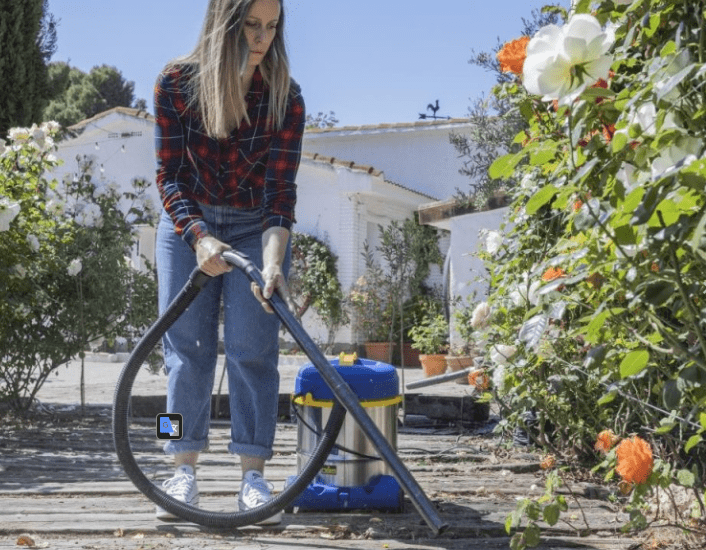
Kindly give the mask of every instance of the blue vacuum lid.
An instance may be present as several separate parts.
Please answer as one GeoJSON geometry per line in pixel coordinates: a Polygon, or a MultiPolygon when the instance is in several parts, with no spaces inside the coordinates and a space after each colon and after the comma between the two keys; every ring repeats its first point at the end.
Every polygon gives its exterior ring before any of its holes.
{"type": "MultiPolygon", "coordinates": [[[[352,366],[339,366],[339,359],[332,359],[330,363],[349,385],[361,401],[370,400],[392,398],[399,395],[399,384],[396,369],[391,365],[367,359],[357,359],[352,366]]],[[[319,400],[334,400],[334,395],[316,368],[311,362],[301,367],[295,382],[295,395],[301,395],[312,394],[313,398],[319,400]]]]}

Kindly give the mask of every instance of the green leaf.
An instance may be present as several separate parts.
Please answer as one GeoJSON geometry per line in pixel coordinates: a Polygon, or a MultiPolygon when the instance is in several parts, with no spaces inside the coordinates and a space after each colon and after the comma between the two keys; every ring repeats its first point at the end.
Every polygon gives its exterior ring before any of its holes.
{"type": "Polygon", "coordinates": [[[618,153],[627,145],[628,141],[628,137],[626,133],[620,132],[616,132],[613,137],[611,144],[612,149],[613,153],[618,153]]]}
{"type": "Polygon", "coordinates": [[[638,374],[647,366],[649,359],[649,352],[646,350],[639,350],[628,353],[622,360],[619,368],[621,376],[624,379],[638,374]]]}
{"type": "Polygon", "coordinates": [[[556,155],[556,149],[552,141],[552,146],[550,147],[545,143],[541,146],[534,150],[530,151],[530,158],[529,163],[533,166],[541,166],[547,163],[553,159],[556,155]]]}
{"type": "Polygon", "coordinates": [[[527,140],[529,138],[528,137],[527,133],[523,130],[522,129],[515,137],[513,141],[513,144],[520,144],[527,140]]]}
{"type": "Polygon", "coordinates": [[[540,208],[552,200],[553,197],[558,193],[558,189],[552,185],[548,185],[541,189],[530,198],[526,206],[526,210],[527,214],[532,215],[536,213],[540,208]]]}
{"type": "Polygon", "coordinates": [[[659,281],[657,282],[648,284],[645,288],[644,293],[644,297],[647,302],[655,306],[660,306],[664,304],[675,296],[675,286],[666,281],[659,281]]]}
{"type": "Polygon", "coordinates": [[[670,422],[664,424],[655,430],[655,434],[660,434],[660,435],[668,433],[673,430],[676,425],[678,425],[674,422],[670,422]]]}
{"type": "Polygon", "coordinates": [[[699,444],[702,440],[702,436],[698,434],[694,434],[696,435],[691,436],[687,442],[684,447],[684,451],[688,453],[692,448],[699,444]]]}
{"type": "Polygon", "coordinates": [[[617,395],[617,392],[610,392],[600,398],[597,402],[597,405],[600,406],[607,404],[613,401],[617,395]]]}
{"type": "Polygon", "coordinates": [[[525,542],[528,547],[535,547],[539,545],[541,541],[541,534],[539,526],[534,522],[529,524],[525,530],[524,534],[525,542]]]}
{"type": "Polygon", "coordinates": [[[558,521],[560,514],[559,504],[550,504],[545,507],[543,511],[543,518],[546,523],[551,526],[555,525],[558,521]]]}
{"type": "Polygon", "coordinates": [[[688,470],[683,469],[678,471],[676,477],[679,484],[685,487],[693,487],[695,482],[695,477],[693,473],[688,470]]]}
{"type": "Polygon", "coordinates": [[[648,226],[653,227],[662,227],[662,220],[667,227],[677,222],[681,213],[675,202],[669,199],[665,199],[659,203],[654,213],[648,221],[648,226]]]}
{"type": "Polygon", "coordinates": [[[549,321],[548,316],[542,313],[533,317],[524,323],[519,332],[519,339],[524,342],[528,349],[532,349],[539,345],[541,338],[548,326],[549,321]]]}
{"type": "Polygon", "coordinates": [[[670,40],[663,46],[660,52],[660,56],[662,57],[666,57],[676,52],[676,44],[674,41],[670,40]]]}
{"type": "Polygon", "coordinates": [[[706,429],[706,413],[700,413],[699,420],[700,423],[703,428],[706,429]]]}
{"type": "Polygon", "coordinates": [[[691,247],[695,250],[700,249],[702,240],[706,234],[706,212],[702,217],[694,231],[694,234],[690,242],[691,247]]]}
{"type": "Polygon", "coordinates": [[[668,410],[672,410],[678,407],[682,397],[682,393],[677,386],[676,380],[667,380],[664,385],[662,395],[665,406],[668,410]]]}
{"type": "Polygon", "coordinates": [[[676,75],[672,76],[662,88],[658,90],[657,94],[657,98],[661,99],[669,93],[678,85],[685,79],[686,79],[693,70],[695,65],[690,65],[677,73],[676,75]]]}
{"type": "Polygon", "coordinates": [[[525,155],[526,151],[524,149],[517,153],[510,153],[497,158],[491,165],[488,170],[489,176],[493,179],[506,179],[512,176],[515,168],[520,161],[525,155]]]}
{"type": "Polygon", "coordinates": [[[513,515],[511,514],[506,518],[505,525],[505,530],[508,535],[511,533],[513,526],[513,515]]]}
{"type": "Polygon", "coordinates": [[[644,34],[648,37],[652,37],[655,33],[659,27],[661,17],[659,13],[650,16],[648,26],[643,29],[644,34]]]}

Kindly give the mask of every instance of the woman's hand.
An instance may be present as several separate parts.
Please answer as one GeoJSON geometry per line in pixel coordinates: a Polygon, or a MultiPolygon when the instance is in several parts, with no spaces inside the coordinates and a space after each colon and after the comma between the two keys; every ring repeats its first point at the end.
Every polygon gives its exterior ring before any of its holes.
{"type": "Polygon", "coordinates": [[[262,274],[265,285],[263,292],[256,283],[252,282],[251,287],[252,292],[268,313],[275,313],[268,301],[276,290],[288,305],[289,309],[293,311],[293,306],[290,292],[284,276],[280,267],[274,264],[270,264],[263,267],[262,274]]]}
{"type": "Polygon", "coordinates": [[[206,235],[197,241],[195,247],[196,257],[199,269],[211,277],[215,277],[232,270],[232,266],[225,261],[221,256],[224,251],[231,250],[230,246],[222,242],[210,235],[206,235]]]}
{"type": "Polygon", "coordinates": [[[295,308],[284,276],[282,271],[282,267],[289,239],[289,231],[280,227],[272,227],[265,231],[262,238],[263,248],[263,267],[262,274],[264,281],[264,287],[262,291],[255,282],[251,283],[252,292],[268,313],[275,313],[267,301],[275,291],[282,297],[291,311],[295,313],[295,308]]]}

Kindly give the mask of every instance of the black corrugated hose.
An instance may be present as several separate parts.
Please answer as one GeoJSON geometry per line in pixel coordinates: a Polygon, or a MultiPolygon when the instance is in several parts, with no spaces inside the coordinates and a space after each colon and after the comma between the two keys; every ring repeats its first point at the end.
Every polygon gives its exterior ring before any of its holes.
{"type": "MultiPolygon", "coordinates": [[[[309,461],[293,482],[266,504],[252,510],[232,513],[212,512],[189,506],[169,496],[146,477],[136,462],[131,450],[129,436],[129,405],[132,386],[142,364],[163,335],[191,303],[210,278],[196,268],[185,286],[165,312],[145,334],[132,353],[120,375],[114,396],[113,415],[113,437],[118,458],[128,476],[139,490],[159,506],[187,521],[210,527],[238,527],[257,523],[286,508],[312,481],[327,459],[343,423],[346,411],[350,413],[387,463],[419,512],[432,530],[437,534],[448,527],[438,516],[435,509],[388,442],[361,406],[356,395],[337,371],[328,361],[289,310],[283,299],[276,292],[270,300],[272,308],[320,373],[334,394],[334,405],[323,435],[309,461]]],[[[261,274],[247,256],[236,251],[223,252],[224,260],[241,270],[249,279],[263,288],[264,284],[261,274]]]]}

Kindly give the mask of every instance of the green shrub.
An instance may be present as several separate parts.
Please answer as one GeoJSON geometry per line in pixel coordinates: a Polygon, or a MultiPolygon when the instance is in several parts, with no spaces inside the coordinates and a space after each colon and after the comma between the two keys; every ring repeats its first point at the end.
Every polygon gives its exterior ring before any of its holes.
{"type": "Polygon", "coordinates": [[[56,123],[45,123],[41,127],[17,128],[10,131],[10,143],[0,143],[0,400],[17,409],[27,408],[49,375],[72,358],[84,352],[90,342],[98,338],[131,337],[140,333],[156,315],[156,286],[152,275],[138,272],[129,266],[129,256],[134,237],[134,223],[150,222],[150,210],[142,202],[146,183],[135,181],[135,193],[121,196],[114,186],[92,178],[90,159],[79,159],[79,176],[62,182],[50,181],[48,173],[58,163],[53,154],[54,146],[53,138],[58,130],[56,123]],[[118,207],[121,199],[129,201],[125,213],[118,207]]]}
{"type": "MultiPolygon", "coordinates": [[[[492,345],[517,345],[517,353],[501,369],[503,401],[511,410],[504,422],[517,423],[528,410],[539,415],[537,443],[559,456],[595,461],[594,443],[598,433],[609,428],[622,439],[636,433],[648,442],[656,458],[647,486],[687,482],[697,490],[702,512],[705,483],[706,381],[706,140],[706,31],[703,24],[703,3],[649,0],[592,3],[580,0],[574,4],[576,14],[593,14],[613,42],[609,50],[610,76],[602,82],[585,74],[586,65],[575,65],[567,74],[566,87],[584,86],[545,98],[528,93],[528,60],[523,77],[495,88],[495,94],[512,102],[529,127],[516,135],[514,149],[494,162],[489,175],[521,182],[514,190],[511,223],[504,228],[504,242],[494,254],[485,253],[493,289],[488,301],[493,311],[491,326],[484,331],[490,358],[492,345]]],[[[633,492],[633,524],[638,527],[644,519],[639,503],[646,493],[645,487],[633,492]]],[[[606,462],[607,480],[615,476],[615,460],[606,462]]]]}

